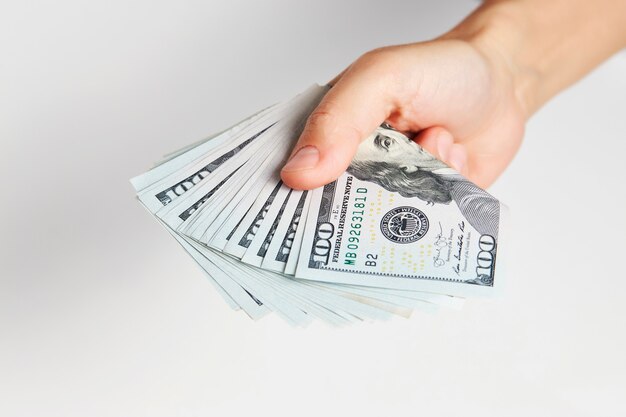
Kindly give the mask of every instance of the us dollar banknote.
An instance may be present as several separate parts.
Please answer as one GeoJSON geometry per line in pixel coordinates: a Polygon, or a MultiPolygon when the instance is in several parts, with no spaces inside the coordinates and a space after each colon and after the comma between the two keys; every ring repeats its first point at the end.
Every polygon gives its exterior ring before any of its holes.
{"type": "Polygon", "coordinates": [[[237,146],[232,149],[226,151],[226,152],[185,178],[157,193],[155,196],[163,205],[166,205],[182,195],[213,172],[216,169],[272,127],[276,123],[273,123],[259,132],[257,132],[237,146]]]}
{"type": "Polygon", "coordinates": [[[433,312],[440,308],[460,308],[466,295],[492,295],[502,284],[506,208],[495,198],[472,183],[387,124],[382,125],[361,143],[348,169],[336,181],[314,190],[295,190],[282,183],[280,172],[299,137],[308,116],[328,91],[327,87],[314,86],[286,102],[271,106],[225,131],[169,154],[151,170],[131,180],[140,202],[191,256],[231,308],[243,311],[256,321],[272,310],[292,325],[306,325],[316,318],[332,325],[341,325],[371,319],[386,319],[394,315],[406,317],[414,310],[433,312]]]}
{"type": "Polygon", "coordinates": [[[280,241],[280,245],[276,254],[275,260],[281,262],[286,262],[292,249],[297,228],[300,222],[303,209],[307,194],[306,191],[301,194],[294,212],[288,224],[288,227],[280,241]]]}
{"type": "Polygon", "coordinates": [[[400,133],[383,126],[362,143],[348,170],[337,180],[314,191],[295,277],[339,283],[410,290],[433,291],[456,295],[489,294],[494,287],[501,235],[500,226],[507,210],[494,197],[470,182],[400,133]]]}

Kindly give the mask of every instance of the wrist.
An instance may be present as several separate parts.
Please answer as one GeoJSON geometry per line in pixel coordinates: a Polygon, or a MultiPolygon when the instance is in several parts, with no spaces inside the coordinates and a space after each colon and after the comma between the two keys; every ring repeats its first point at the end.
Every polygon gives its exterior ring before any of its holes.
{"type": "Polygon", "coordinates": [[[516,2],[488,2],[480,7],[466,19],[453,29],[440,38],[445,39],[457,39],[469,43],[476,51],[482,55],[490,67],[493,77],[500,80],[499,84],[508,86],[527,119],[539,108],[542,102],[540,91],[542,84],[542,73],[534,64],[535,59],[527,47],[529,24],[529,17],[524,5],[516,2]]]}
{"type": "Polygon", "coordinates": [[[579,79],[618,50],[626,46],[626,1],[602,0],[591,2],[584,0],[487,0],[455,28],[442,37],[466,40],[483,54],[495,69],[509,77],[516,98],[528,118],[549,99],[579,79]]]}

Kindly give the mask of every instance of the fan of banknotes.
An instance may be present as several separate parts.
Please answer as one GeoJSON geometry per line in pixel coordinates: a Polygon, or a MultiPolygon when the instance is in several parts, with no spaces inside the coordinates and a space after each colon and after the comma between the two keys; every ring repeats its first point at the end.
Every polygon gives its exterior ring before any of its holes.
{"type": "Polygon", "coordinates": [[[414,310],[434,311],[441,307],[460,308],[466,296],[491,296],[502,284],[502,224],[506,209],[493,197],[435,158],[401,133],[384,123],[362,143],[348,170],[332,183],[310,191],[290,189],[281,182],[280,172],[301,132],[307,117],[325,94],[327,87],[313,86],[294,98],[261,111],[226,131],[168,155],[151,170],[131,180],[139,200],[194,259],[223,298],[233,309],[242,310],[255,320],[273,311],[293,325],[306,325],[316,318],[335,325],[400,315],[407,316],[414,310]]]}

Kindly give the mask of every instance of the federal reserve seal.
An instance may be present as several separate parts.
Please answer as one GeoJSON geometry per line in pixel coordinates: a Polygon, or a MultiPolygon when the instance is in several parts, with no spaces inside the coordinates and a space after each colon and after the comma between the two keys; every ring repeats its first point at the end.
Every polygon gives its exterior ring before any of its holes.
{"type": "Polygon", "coordinates": [[[381,220],[380,226],[383,234],[387,239],[395,243],[405,244],[414,242],[422,238],[427,232],[429,228],[429,224],[428,219],[423,212],[414,207],[402,206],[393,209],[386,213],[381,220]]]}

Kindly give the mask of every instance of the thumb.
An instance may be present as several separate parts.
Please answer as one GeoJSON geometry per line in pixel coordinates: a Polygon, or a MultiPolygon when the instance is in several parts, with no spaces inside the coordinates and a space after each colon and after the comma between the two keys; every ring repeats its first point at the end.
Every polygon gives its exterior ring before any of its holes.
{"type": "Polygon", "coordinates": [[[310,189],[322,186],[334,180],[347,169],[361,141],[371,134],[389,115],[392,109],[392,100],[385,85],[388,77],[377,73],[371,65],[358,65],[358,60],[345,73],[329,91],[309,117],[302,134],[294,148],[290,158],[281,171],[282,180],[287,186],[297,189],[310,189]]]}

